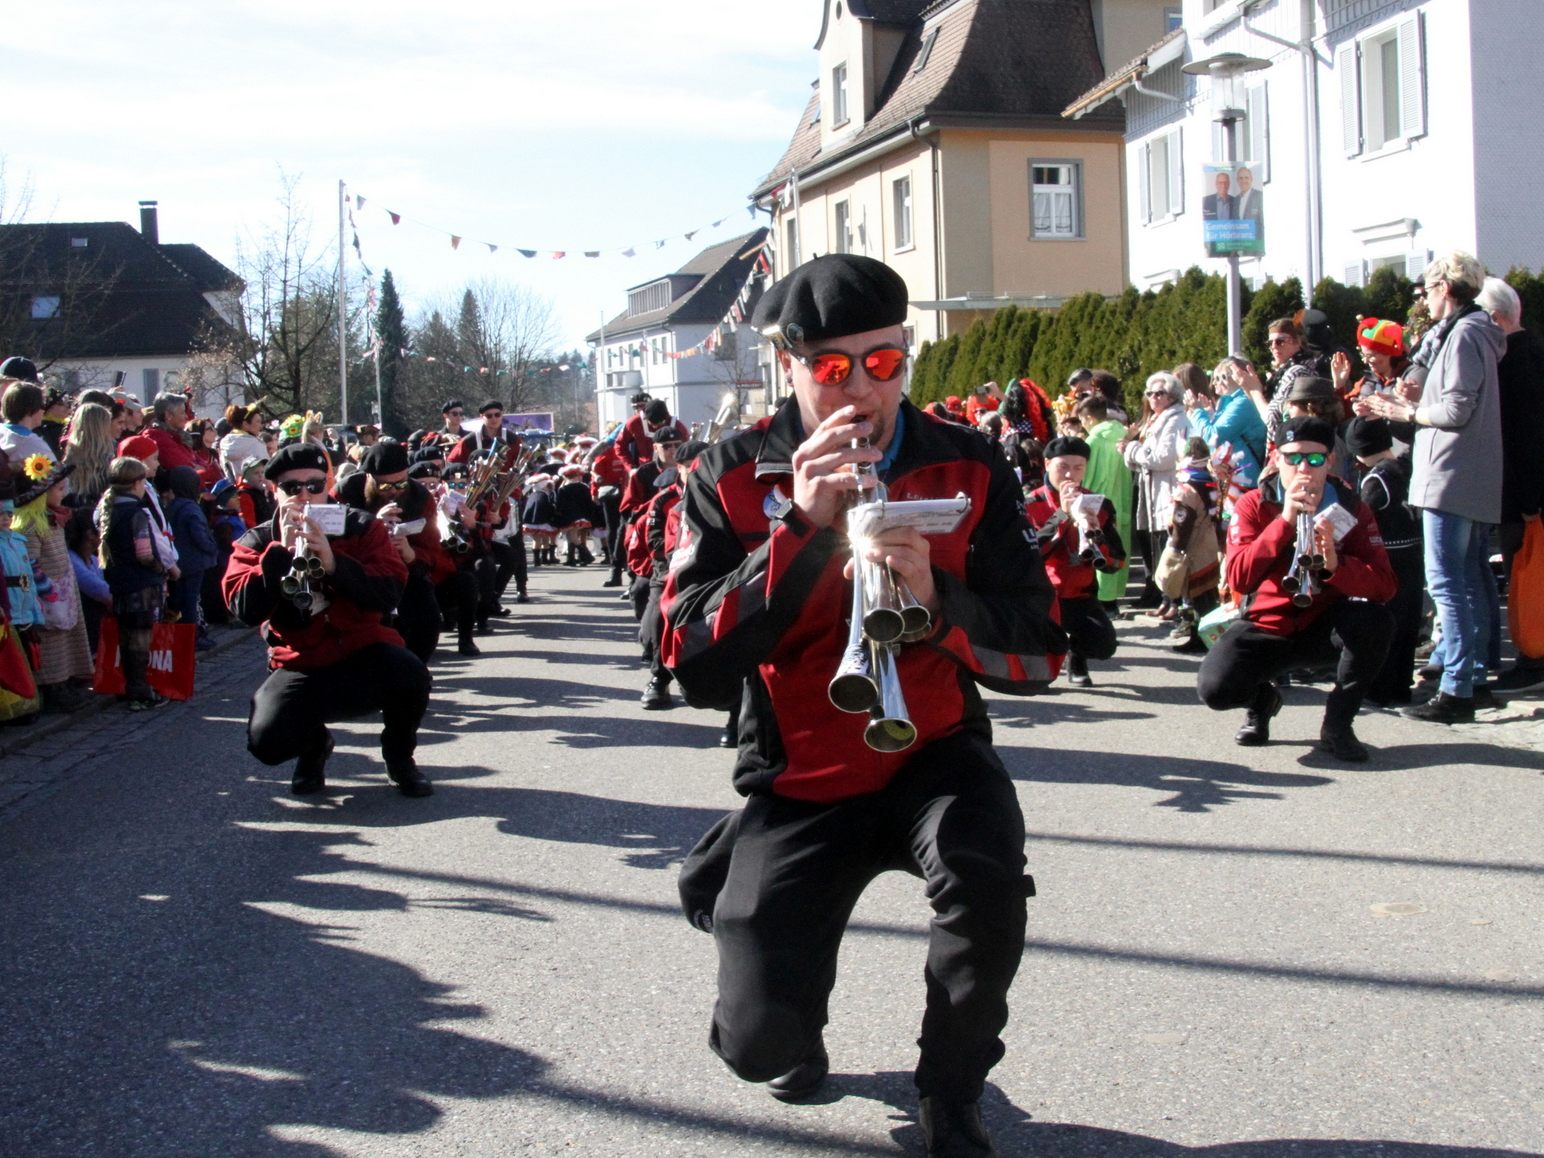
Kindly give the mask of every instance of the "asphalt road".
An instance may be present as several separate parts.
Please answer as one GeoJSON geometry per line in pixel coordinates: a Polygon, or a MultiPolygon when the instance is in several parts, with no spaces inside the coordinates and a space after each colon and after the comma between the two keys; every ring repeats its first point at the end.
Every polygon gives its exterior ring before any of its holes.
{"type": "MultiPolygon", "coordinates": [[[[114,707],[0,756],[0,1153],[23,1155],[804,1155],[920,1153],[910,1076],[921,1007],[926,905],[914,880],[891,873],[865,896],[846,942],[828,1037],[834,1076],[815,1104],[790,1108],[737,1081],[705,1048],[715,969],[711,942],[678,914],[675,870],[700,833],[734,803],[717,713],[642,711],[632,620],[597,571],[537,570],[534,602],[502,625],[479,659],[442,658],[419,758],[438,785],[431,800],[402,799],[381,775],[370,722],[341,726],[324,804],[289,799],[286,770],[263,769],[243,750],[247,698],[263,672],[257,641],[244,637],[205,665],[195,701],[135,717],[114,707]]],[[[983,1106],[1003,1154],[1241,1158],[1451,1158],[1544,1152],[1543,756],[1504,724],[1450,731],[1376,714],[1359,724],[1375,763],[1347,770],[1312,752],[1323,688],[1293,687],[1270,748],[1244,752],[1229,742],[1236,722],[1195,703],[1192,660],[1168,654],[1152,628],[1128,625],[1116,662],[1096,666],[1094,691],[993,702],[999,742],[1028,817],[1030,866],[1039,883],[1007,1043],[983,1106]]]]}

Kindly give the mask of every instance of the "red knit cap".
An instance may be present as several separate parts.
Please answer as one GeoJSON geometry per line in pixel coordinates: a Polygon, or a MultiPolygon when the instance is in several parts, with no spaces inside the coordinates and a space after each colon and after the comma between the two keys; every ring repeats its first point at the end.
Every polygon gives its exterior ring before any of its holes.
{"type": "Polygon", "coordinates": [[[159,452],[159,448],[154,439],[144,435],[134,435],[121,441],[117,449],[118,455],[143,460],[159,452]]]}
{"type": "Polygon", "coordinates": [[[1405,349],[1402,330],[1400,326],[1391,321],[1372,318],[1360,318],[1358,322],[1357,344],[1363,349],[1391,357],[1404,357],[1405,349]]]}

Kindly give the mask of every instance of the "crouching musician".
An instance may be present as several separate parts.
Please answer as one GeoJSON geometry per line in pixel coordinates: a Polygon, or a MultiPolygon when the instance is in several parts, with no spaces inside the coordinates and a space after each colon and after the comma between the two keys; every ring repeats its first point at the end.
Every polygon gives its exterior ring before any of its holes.
{"type": "Polygon", "coordinates": [[[977,1106],[987,1073],[1002,1055],[1008,992],[1022,953],[1028,892],[1023,821],[1012,783],[993,747],[979,686],[1025,695],[1053,680],[1067,640],[1051,618],[1052,594],[1007,461],[975,432],[929,418],[904,399],[907,288],[898,274],[873,258],[837,253],[808,262],[771,287],[757,308],[753,325],[774,344],[794,398],[772,416],[701,453],[681,504],[681,533],[663,598],[665,658],[690,703],[723,707],[744,686],[734,784],[747,801],[699,843],[680,879],[687,914],[713,934],[720,962],[710,1046],[744,1080],[767,1082],[772,1096],[791,1101],[814,1095],[830,1068],[822,1037],[840,942],[852,907],[875,875],[899,867],[925,879],[933,920],[916,1079],[929,1151],[988,1144],[977,1106]],[[881,565],[928,618],[920,637],[885,647],[886,681],[906,696],[908,743],[870,744],[871,714],[837,706],[831,686],[855,633],[847,621],[855,563],[881,565]],[[966,497],[968,510],[949,533],[926,535],[916,526],[885,527],[865,538],[854,561],[846,511],[870,475],[885,484],[890,501],[966,497]]]}

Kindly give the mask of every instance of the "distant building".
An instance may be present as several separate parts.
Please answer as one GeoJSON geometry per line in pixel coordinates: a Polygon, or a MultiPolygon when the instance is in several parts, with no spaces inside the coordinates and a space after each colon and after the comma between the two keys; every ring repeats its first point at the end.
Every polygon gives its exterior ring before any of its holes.
{"type": "Polygon", "coordinates": [[[1082,94],[1064,110],[1072,124],[1097,115],[1118,97],[1126,107],[1126,195],[1130,281],[1144,290],[1171,281],[1192,264],[1219,270],[1223,263],[1207,259],[1202,240],[1203,196],[1215,190],[1202,166],[1225,158],[1211,78],[1184,75],[1182,65],[1235,52],[1270,64],[1246,76],[1234,105],[1246,114],[1235,130],[1236,155],[1263,207],[1265,253],[1241,261],[1241,272],[1254,284],[1296,276],[1309,288],[1324,277],[1359,285],[1380,267],[1391,266],[1416,279],[1433,256],[1455,248],[1469,250],[1494,271],[1544,265],[1544,237],[1531,201],[1544,176],[1544,153],[1524,145],[1511,127],[1544,124],[1544,92],[1524,81],[1537,65],[1541,8],[1528,0],[1183,0],[1180,28],[1082,94]]]}
{"type": "Polygon", "coordinates": [[[778,275],[819,253],[856,252],[883,260],[905,277],[913,303],[906,325],[913,345],[951,335],[1007,304],[1050,306],[1089,289],[1113,295],[1125,288],[1123,114],[1119,104],[1103,105],[1075,123],[1060,116],[1066,104],[1105,76],[1104,54],[1130,54],[1165,31],[1168,3],[1146,0],[826,0],[818,39],[819,77],[784,155],[751,194],[772,215],[778,275]]]}
{"type": "Polygon", "coordinates": [[[585,339],[594,349],[598,378],[598,427],[603,431],[633,414],[628,399],[641,390],[666,401],[673,415],[690,424],[709,422],[722,407],[726,393],[735,392],[743,408],[756,410],[765,393],[752,332],[738,321],[748,319],[762,281],[755,277],[769,231],[763,228],[703,250],[678,270],[629,289],[626,308],[585,339]]]}
{"type": "MultiPolygon", "coordinates": [[[[112,387],[121,373],[125,392],[148,402],[158,392],[181,389],[194,349],[203,337],[233,337],[241,325],[239,302],[244,286],[239,277],[196,244],[160,242],[156,201],[140,202],[140,231],[123,222],[0,225],[0,253],[7,260],[0,309],[12,320],[7,338],[15,348],[3,352],[30,355],[50,378],[69,390],[112,387]]],[[[196,399],[201,413],[214,413],[242,395],[239,384],[196,399]]]]}

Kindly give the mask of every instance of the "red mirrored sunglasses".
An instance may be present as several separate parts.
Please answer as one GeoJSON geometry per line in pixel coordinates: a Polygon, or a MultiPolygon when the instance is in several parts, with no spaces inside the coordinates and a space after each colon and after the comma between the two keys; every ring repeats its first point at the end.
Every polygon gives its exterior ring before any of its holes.
{"type": "MultiPolygon", "coordinates": [[[[815,383],[825,386],[837,386],[843,384],[851,374],[854,362],[853,356],[840,352],[823,352],[806,356],[794,354],[795,359],[808,368],[815,383]]],[[[896,346],[880,346],[861,354],[862,365],[870,378],[882,382],[892,381],[903,370],[907,357],[906,349],[896,346]]]]}

